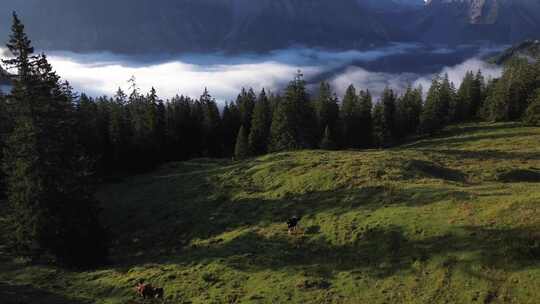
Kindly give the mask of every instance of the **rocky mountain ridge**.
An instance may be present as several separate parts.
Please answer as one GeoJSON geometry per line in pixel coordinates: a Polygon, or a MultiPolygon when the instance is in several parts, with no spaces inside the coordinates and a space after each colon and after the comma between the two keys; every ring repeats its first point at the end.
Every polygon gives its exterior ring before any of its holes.
{"type": "Polygon", "coordinates": [[[496,44],[510,44],[529,39],[540,39],[540,0],[430,0],[426,3],[422,0],[185,0],[114,0],[75,1],[69,0],[1,0],[0,5],[0,40],[6,41],[9,33],[10,13],[15,9],[22,17],[34,42],[42,48],[78,51],[108,51],[124,53],[183,52],[259,52],[296,46],[317,47],[333,49],[362,49],[385,44],[393,41],[451,45],[470,44],[481,40],[496,44]]]}

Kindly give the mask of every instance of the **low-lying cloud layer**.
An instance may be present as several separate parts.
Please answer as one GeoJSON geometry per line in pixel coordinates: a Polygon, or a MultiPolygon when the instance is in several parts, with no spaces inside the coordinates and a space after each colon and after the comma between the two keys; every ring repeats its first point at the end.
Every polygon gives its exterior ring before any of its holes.
{"type": "MultiPolygon", "coordinates": [[[[353,84],[359,89],[369,88],[376,96],[387,86],[401,92],[409,85],[421,85],[425,88],[429,87],[433,74],[395,73],[371,71],[361,67],[365,64],[383,60],[387,57],[413,53],[422,50],[422,46],[411,44],[395,44],[390,47],[366,51],[352,51],[336,52],[313,49],[293,49],[276,51],[263,55],[248,54],[227,56],[222,54],[204,55],[187,55],[157,59],[135,58],[106,53],[82,54],[63,52],[49,52],[49,59],[58,74],[71,83],[76,90],[92,95],[112,95],[119,86],[127,91],[127,80],[134,75],[138,85],[144,93],[154,86],[162,98],[170,98],[177,94],[198,97],[206,86],[218,101],[226,101],[234,99],[242,87],[251,87],[257,90],[265,88],[276,92],[289,82],[298,70],[302,71],[308,81],[329,80],[338,94],[342,95],[348,85],[353,84]]],[[[433,71],[448,74],[451,80],[458,86],[465,72],[482,70],[487,77],[499,77],[501,68],[492,66],[474,57],[460,64],[433,71]]],[[[450,54],[453,50],[445,49],[433,49],[428,51],[433,54],[450,54]]],[[[0,56],[5,56],[5,52],[0,49],[0,56]]]]}

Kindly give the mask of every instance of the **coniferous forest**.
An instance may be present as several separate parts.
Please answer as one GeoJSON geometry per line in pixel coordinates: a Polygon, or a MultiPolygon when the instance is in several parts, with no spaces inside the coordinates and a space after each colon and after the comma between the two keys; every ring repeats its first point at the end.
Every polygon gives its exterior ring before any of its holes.
{"type": "Polygon", "coordinates": [[[409,87],[402,95],[388,87],[379,98],[374,98],[368,88],[357,88],[351,85],[343,96],[337,96],[328,82],[321,82],[317,90],[308,90],[302,74],[291,75],[292,80],[283,90],[274,92],[263,90],[259,92],[249,88],[241,89],[235,101],[227,103],[221,108],[211,94],[212,88],[208,88],[196,99],[180,95],[168,100],[161,99],[158,91],[141,92],[134,78],[130,79],[130,89],[126,92],[120,89],[110,96],[92,97],[75,91],[56,74],[44,54],[36,54],[19,18],[14,14],[11,38],[6,45],[12,57],[3,61],[3,66],[12,74],[12,91],[0,93],[0,156],[2,164],[0,178],[1,195],[7,199],[13,235],[11,241],[15,249],[25,255],[37,258],[51,254],[60,263],[79,266],[94,266],[105,262],[109,245],[109,233],[99,220],[100,209],[93,196],[94,187],[99,181],[121,174],[133,174],[150,170],[163,163],[198,158],[233,158],[238,160],[276,152],[307,149],[364,149],[393,147],[413,137],[434,135],[450,124],[475,121],[521,121],[533,125],[540,125],[540,62],[532,63],[517,58],[506,64],[503,75],[498,79],[486,79],[479,70],[468,72],[458,88],[446,75],[435,76],[429,88],[409,87]]]}

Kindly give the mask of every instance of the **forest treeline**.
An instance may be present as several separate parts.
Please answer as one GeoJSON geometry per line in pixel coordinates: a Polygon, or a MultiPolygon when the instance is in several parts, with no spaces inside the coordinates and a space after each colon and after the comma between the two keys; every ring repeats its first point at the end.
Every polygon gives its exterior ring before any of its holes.
{"type": "Polygon", "coordinates": [[[368,89],[359,90],[351,84],[342,98],[338,97],[327,82],[322,82],[315,92],[308,92],[305,81],[299,72],[282,92],[255,91],[251,89],[242,89],[235,101],[225,104],[222,111],[207,89],[198,99],[180,95],[168,100],[161,99],[155,89],[145,93],[141,92],[132,77],[128,93],[120,89],[112,96],[92,97],[83,94],[77,95],[54,71],[44,54],[36,55],[19,19],[14,15],[12,34],[7,45],[12,57],[3,61],[5,67],[16,74],[11,92],[0,93],[0,157],[2,164],[0,175],[0,195],[7,198],[13,247],[22,254],[36,256],[51,254],[60,262],[72,265],[92,265],[102,263],[107,254],[109,234],[99,223],[99,208],[92,195],[94,178],[119,173],[132,173],[150,169],[161,163],[200,157],[234,157],[238,159],[275,152],[303,149],[354,149],[391,147],[414,135],[433,135],[449,124],[481,120],[494,121],[523,120],[537,126],[540,122],[540,64],[517,59],[506,64],[502,78],[486,80],[480,71],[467,73],[458,88],[445,75],[436,76],[424,95],[423,88],[410,87],[400,96],[390,88],[386,88],[376,103],[368,89]]]}

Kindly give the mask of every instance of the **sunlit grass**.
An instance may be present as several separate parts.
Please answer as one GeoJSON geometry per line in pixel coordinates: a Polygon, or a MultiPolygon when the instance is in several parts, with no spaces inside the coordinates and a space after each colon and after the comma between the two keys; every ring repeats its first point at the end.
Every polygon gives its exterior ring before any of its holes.
{"type": "Polygon", "coordinates": [[[164,165],[160,170],[101,187],[98,196],[103,203],[105,220],[115,234],[111,265],[93,272],[74,272],[51,267],[16,264],[7,256],[0,264],[0,280],[16,285],[29,284],[36,288],[70,299],[100,303],[135,303],[133,284],[141,278],[164,287],[167,303],[538,303],[537,291],[540,287],[540,181],[522,172],[536,172],[540,167],[540,129],[523,127],[517,124],[472,124],[449,128],[442,137],[423,140],[390,150],[344,151],[308,151],[274,154],[241,162],[203,159],[164,165]],[[284,221],[293,214],[302,216],[300,233],[289,237],[284,221]]]}

